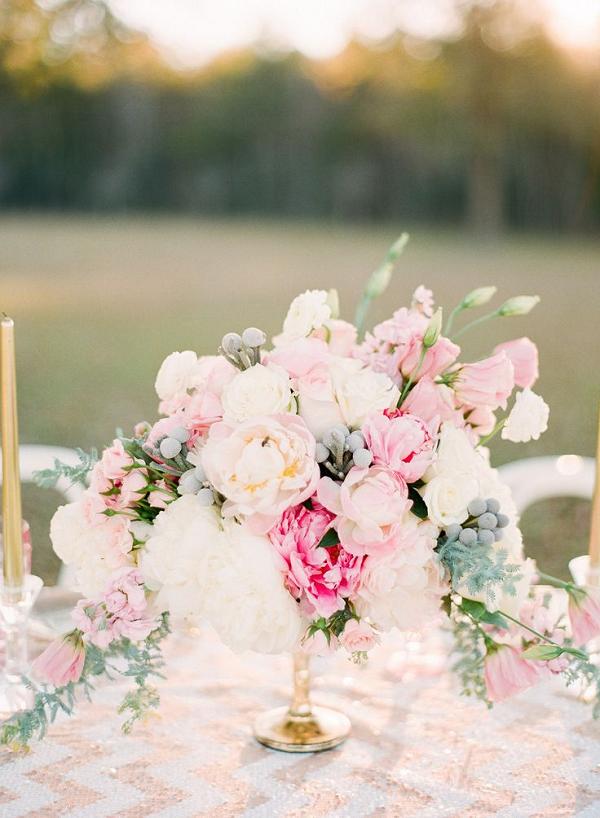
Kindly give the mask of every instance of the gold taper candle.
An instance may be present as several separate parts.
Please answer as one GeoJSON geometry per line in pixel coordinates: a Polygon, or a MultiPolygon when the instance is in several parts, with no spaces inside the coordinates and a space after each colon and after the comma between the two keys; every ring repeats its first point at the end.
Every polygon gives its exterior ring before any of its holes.
{"type": "Polygon", "coordinates": [[[23,582],[23,555],[18,426],[17,409],[14,322],[4,314],[0,324],[1,435],[3,472],[2,477],[3,547],[3,573],[5,586],[18,592],[23,582]]]}
{"type": "Polygon", "coordinates": [[[599,406],[598,423],[598,430],[596,459],[595,482],[594,492],[592,504],[590,538],[589,545],[590,569],[600,569],[600,408],[599,406]]]}

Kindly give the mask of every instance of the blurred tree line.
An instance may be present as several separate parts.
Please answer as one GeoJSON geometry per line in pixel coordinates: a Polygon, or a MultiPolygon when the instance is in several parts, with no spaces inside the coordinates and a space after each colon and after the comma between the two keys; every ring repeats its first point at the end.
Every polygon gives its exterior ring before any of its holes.
{"type": "Polygon", "coordinates": [[[274,57],[252,51],[224,56],[203,70],[181,73],[163,63],[149,41],[118,21],[103,0],[5,0],[0,7],[0,207],[76,210],[178,210],[206,214],[260,214],[469,224],[480,232],[498,232],[503,226],[551,229],[591,229],[600,225],[600,63],[578,61],[552,43],[540,28],[521,20],[512,2],[461,2],[465,20],[461,38],[438,42],[419,40],[402,33],[375,48],[354,41],[335,59],[313,62],[297,54],[274,57]]]}

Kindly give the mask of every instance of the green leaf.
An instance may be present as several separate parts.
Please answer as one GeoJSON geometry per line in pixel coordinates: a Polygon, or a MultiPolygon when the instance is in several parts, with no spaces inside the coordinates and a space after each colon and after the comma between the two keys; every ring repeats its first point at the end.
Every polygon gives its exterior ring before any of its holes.
{"type": "Polygon", "coordinates": [[[548,661],[557,658],[564,652],[561,647],[549,645],[534,645],[525,650],[522,654],[522,657],[526,659],[548,661]]]}
{"type": "Polygon", "coordinates": [[[414,485],[410,485],[408,491],[409,498],[413,504],[411,508],[412,513],[420,519],[426,519],[428,516],[428,511],[425,502],[417,490],[414,485]]]}
{"type": "Polygon", "coordinates": [[[500,613],[489,611],[483,603],[473,600],[467,598],[463,598],[460,608],[478,622],[495,626],[504,629],[508,629],[509,625],[506,619],[500,613]]]}
{"type": "Polygon", "coordinates": [[[337,531],[333,528],[330,528],[324,535],[319,543],[317,547],[331,548],[339,545],[340,541],[337,531]]]}

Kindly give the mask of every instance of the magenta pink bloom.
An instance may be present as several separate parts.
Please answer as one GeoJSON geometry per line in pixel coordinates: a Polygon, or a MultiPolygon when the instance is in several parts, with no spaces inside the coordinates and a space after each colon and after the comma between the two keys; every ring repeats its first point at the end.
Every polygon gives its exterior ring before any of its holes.
{"type": "Polygon", "coordinates": [[[421,478],[432,462],[435,440],[424,421],[414,415],[397,410],[387,410],[383,413],[369,416],[361,429],[367,446],[373,455],[375,465],[387,466],[401,476],[406,482],[411,483],[421,478]]]}
{"type": "Polygon", "coordinates": [[[600,589],[588,587],[577,589],[569,593],[569,615],[573,637],[576,644],[583,645],[592,639],[600,635],[600,589]]]}
{"type": "Polygon", "coordinates": [[[463,365],[458,372],[454,385],[455,392],[460,403],[475,407],[487,406],[494,410],[499,407],[506,408],[507,400],[514,387],[514,368],[506,353],[502,352],[475,363],[463,365]]]}
{"type": "Polygon", "coordinates": [[[484,675],[488,698],[493,702],[498,702],[517,694],[535,684],[539,678],[541,671],[539,666],[535,663],[523,658],[517,649],[508,645],[500,645],[497,649],[486,656],[484,670],[484,675]]]}
{"type": "Polygon", "coordinates": [[[280,558],[286,586],[294,598],[299,601],[306,615],[310,617],[328,617],[345,606],[344,600],[352,594],[359,582],[362,558],[350,554],[341,547],[319,547],[319,543],[335,519],[334,515],[313,499],[311,510],[301,504],[285,510],[279,522],[269,531],[269,536],[280,558]]]}
{"type": "Polygon", "coordinates": [[[77,682],[81,676],[85,660],[85,647],[79,632],[75,630],[61,638],[53,641],[37,659],[32,663],[32,671],[34,675],[46,683],[61,687],[71,682],[77,682]]]}
{"type": "Polygon", "coordinates": [[[367,652],[373,648],[379,642],[379,638],[371,626],[363,620],[352,619],[347,622],[343,631],[340,637],[340,643],[349,653],[360,652],[367,652]]]}
{"type": "Polygon", "coordinates": [[[317,490],[319,501],[330,511],[338,517],[336,527],[343,547],[352,554],[363,555],[387,550],[394,547],[395,537],[402,523],[402,519],[410,504],[408,497],[408,487],[403,478],[387,467],[381,466],[373,466],[368,469],[352,468],[341,485],[327,477],[321,478],[317,490]]]}
{"type": "Polygon", "coordinates": [[[514,372],[515,384],[522,388],[531,388],[539,377],[538,356],[538,350],[536,344],[526,337],[525,337],[503,343],[495,347],[494,354],[504,351],[507,356],[512,363],[514,368],[514,372]]]}

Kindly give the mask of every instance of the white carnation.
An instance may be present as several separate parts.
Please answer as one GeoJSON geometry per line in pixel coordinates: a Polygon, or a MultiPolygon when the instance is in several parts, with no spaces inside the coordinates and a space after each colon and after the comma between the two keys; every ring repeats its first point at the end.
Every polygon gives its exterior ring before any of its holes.
{"type": "Polygon", "coordinates": [[[516,443],[539,439],[540,435],[548,429],[549,407],[541,397],[529,389],[525,389],[516,395],[515,403],[502,430],[502,438],[516,443]]]}
{"type": "Polygon", "coordinates": [[[156,392],[159,398],[164,401],[169,401],[175,398],[185,396],[188,390],[194,387],[198,376],[199,361],[195,352],[189,350],[181,352],[173,352],[163,362],[156,377],[155,386],[156,392]]]}
{"type": "Polygon", "coordinates": [[[331,368],[331,374],[335,397],[340,409],[344,422],[351,428],[359,428],[369,414],[387,409],[394,408],[397,404],[400,394],[398,389],[388,376],[383,373],[377,373],[365,366],[359,360],[338,358],[331,368]]]}
{"type": "Polygon", "coordinates": [[[294,649],[304,628],[297,604],[284,587],[271,544],[267,538],[250,534],[246,528],[231,521],[224,523],[217,508],[202,507],[195,495],[185,495],[167,507],[155,520],[155,535],[148,540],[143,550],[140,566],[148,588],[157,592],[157,607],[161,610],[169,610],[175,620],[206,621],[213,626],[225,644],[237,652],[249,649],[265,653],[285,652],[294,649]]]}
{"type": "Polygon", "coordinates": [[[307,337],[313,330],[321,328],[331,317],[331,308],[328,303],[328,293],[323,290],[307,290],[292,301],[283,324],[283,334],[277,338],[277,344],[286,344],[307,337]]]}
{"type": "Polygon", "coordinates": [[[266,365],[258,364],[238,374],[224,388],[221,399],[224,411],[224,420],[231,423],[240,423],[253,417],[287,412],[294,408],[289,377],[286,371],[282,368],[273,364],[266,365]]]}

